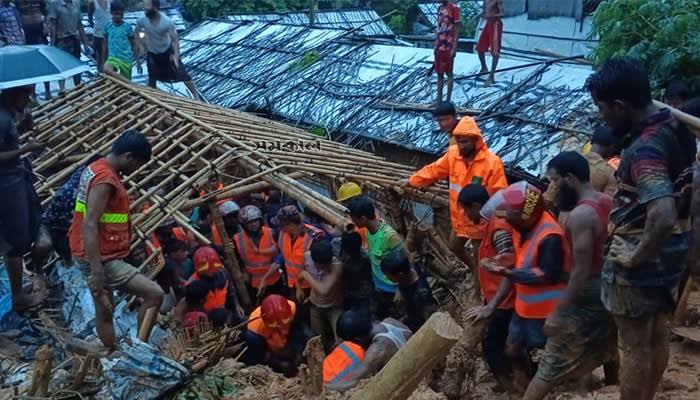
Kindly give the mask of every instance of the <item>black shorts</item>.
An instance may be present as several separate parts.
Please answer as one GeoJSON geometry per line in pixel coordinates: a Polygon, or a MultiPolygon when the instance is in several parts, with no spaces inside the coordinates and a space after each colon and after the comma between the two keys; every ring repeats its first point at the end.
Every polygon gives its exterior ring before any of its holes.
{"type": "Polygon", "coordinates": [[[157,53],[147,52],[147,63],[149,83],[150,86],[154,86],[157,81],[170,83],[179,82],[187,82],[193,80],[187,72],[181,60],[178,60],[178,66],[175,65],[172,60],[173,51],[172,47],[163,53],[157,53]]]}
{"type": "Polygon", "coordinates": [[[29,176],[23,172],[17,176],[6,176],[0,177],[0,193],[4,193],[0,198],[0,242],[4,242],[4,255],[11,257],[17,257],[21,256],[30,250],[32,243],[36,240],[39,229],[41,210],[41,206],[29,176]]]}
{"type": "Polygon", "coordinates": [[[34,24],[25,24],[23,27],[25,35],[25,41],[27,45],[35,45],[48,44],[47,38],[44,34],[44,27],[43,23],[38,23],[34,24]]]}
{"type": "Polygon", "coordinates": [[[63,38],[57,39],[56,43],[56,47],[57,47],[67,52],[80,60],[81,54],[81,42],[77,36],[68,36],[63,38]]]}

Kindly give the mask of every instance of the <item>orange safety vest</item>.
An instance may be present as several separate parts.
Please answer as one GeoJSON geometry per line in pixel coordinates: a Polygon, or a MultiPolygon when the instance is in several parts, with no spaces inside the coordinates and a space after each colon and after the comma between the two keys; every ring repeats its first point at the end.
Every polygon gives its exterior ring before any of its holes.
{"type": "MultiPolygon", "coordinates": [[[[291,326],[291,322],[285,326],[283,326],[273,329],[267,327],[261,318],[261,307],[257,307],[251,314],[247,326],[248,330],[264,338],[266,342],[269,351],[273,353],[278,352],[286,346],[289,332],[291,326]]],[[[296,304],[288,299],[287,301],[291,308],[292,312],[291,320],[293,321],[296,313],[296,304]]]]}
{"type": "MultiPolygon", "coordinates": [[[[305,253],[310,250],[314,234],[322,234],[322,231],[308,224],[304,224],[305,233],[293,241],[290,235],[281,231],[279,235],[278,245],[281,250],[285,263],[287,274],[288,287],[296,287],[298,273],[304,269],[305,253]]],[[[310,288],[309,284],[305,282],[301,284],[301,288],[310,288]]]]}
{"type": "MultiPolygon", "coordinates": [[[[516,249],[516,269],[529,269],[538,267],[538,252],[540,243],[546,236],[554,234],[561,238],[564,263],[563,268],[566,273],[571,271],[572,261],[569,244],[563,229],[551,214],[545,211],[538,222],[523,240],[519,231],[513,228],[513,239],[516,249]]],[[[562,283],[546,284],[542,283],[529,285],[516,283],[514,287],[516,291],[515,310],[519,317],[532,319],[545,319],[554,311],[567,283],[562,283]]]]}
{"type": "MultiPolygon", "coordinates": [[[[269,270],[275,256],[275,254],[266,255],[261,253],[262,250],[276,248],[273,238],[272,230],[268,227],[262,226],[262,235],[258,248],[244,230],[234,236],[234,241],[246,269],[251,277],[251,286],[258,289],[262,278],[269,270]]],[[[270,274],[266,280],[266,285],[274,285],[281,277],[281,272],[275,271],[270,274]]]]}
{"type": "MultiPolygon", "coordinates": [[[[217,289],[216,288],[209,291],[206,296],[204,305],[203,307],[206,312],[210,312],[216,309],[225,308],[228,294],[228,280],[223,288],[217,289]]],[[[187,282],[187,284],[200,279],[199,275],[195,272],[190,278],[187,282]]]]}
{"type": "MultiPolygon", "coordinates": [[[[220,234],[219,233],[216,224],[211,223],[212,237],[212,242],[217,245],[219,246],[223,246],[223,241],[220,234]]],[[[229,238],[234,238],[232,237],[234,236],[229,234],[229,238]]]]}
{"type": "Polygon", "coordinates": [[[114,189],[112,196],[108,199],[105,209],[100,217],[98,227],[100,256],[103,262],[126,258],[129,254],[131,238],[130,205],[129,196],[117,172],[111,167],[106,158],[101,158],[88,166],[82,174],[78,186],[73,219],[68,233],[71,252],[78,259],[86,259],[83,232],[83,221],[86,215],[89,192],[97,184],[110,184],[114,189]]]}
{"type": "MultiPolygon", "coordinates": [[[[493,216],[488,222],[484,238],[481,243],[479,249],[479,256],[480,260],[494,257],[498,254],[493,241],[493,235],[496,231],[503,230],[512,233],[513,229],[504,219],[493,216]]],[[[494,297],[499,288],[504,277],[493,273],[480,266],[478,269],[478,274],[482,295],[487,303],[494,297]]],[[[512,290],[497,307],[500,309],[512,309],[514,305],[515,296],[512,290]]]]}
{"type": "Polygon", "coordinates": [[[353,378],[354,371],[359,367],[365,356],[365,351],[360,345],[347,341],[343,341],[324,359],[323,366],[323,380],[324,384],[345,382],[353,378]]]}
{"type": "MultiPolygon", "coordinates": [[[[188,242],[187,236],[183,228],[179,227],[173,227],[172,230],[173,235],[176,239],[184,242],[188,242]]],[[[162,246],[156,233],[154,231],[150,236],[151,242],[156,250],[162,247],[162,246]]],[[[147,255],[152,254],[150,249],[147,245],[146,250],[147,255]]]]}

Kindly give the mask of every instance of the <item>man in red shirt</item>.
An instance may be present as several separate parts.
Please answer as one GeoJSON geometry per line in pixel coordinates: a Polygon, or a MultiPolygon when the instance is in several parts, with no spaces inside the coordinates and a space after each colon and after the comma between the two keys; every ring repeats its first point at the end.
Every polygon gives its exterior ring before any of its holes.
{"type": "MultiPolygon", "coordinates": [[[[143,303],[139,313],[139,333],[143,330],[142,324],[146,310],[152,308],[159,309],[164,296],[163,291],[157,283],[139,273],[138,269],[123,260],[130,254],[131,235],[130,206],[129,195],[121,180],[121,175],[128,176],[150,160],[152,147],[141,132],[130,130],[125,132],[115,141],[109,154],[89,165],[82,174],[78,188],[74,216],[69,232],[70,247],[80,269],[89,279],[89,284],[95,305],[97,333],[104,346],[111,350],[116,348],[117,340],[112,320],[114,307],[112,292],[116,289],[143,299],[143,303]]],[[[141,340],[147,340],[154,321],[147,321],[146,334],[141,340]]]]}
{"type": "Polygon", "coordinates": [[[454,60],[457,49],[458,34],[461,24],[461,16],[459,7],[453,2],[449,0],[442,0],[438,10],[438,17],[436,33],[434,69],[438,76],[437,105],[442,102],[444,76],[446,73],[448,80],[447,99],[448,103],[451,99],[453,84],[453,70],[454,60]]]}
{"type": "Polygon", "coordinates": [[[486,21],[484,28],[480,36],[476,49],[482,66],[480,74],[485,74],[489,71],[486,65],[485,54],[490,49],[492,56],[492,67],[488,78],[485,83],[485,86],[490,86],[494,81],[494,76],[497,66],[500,54],[503,26],[502,18],[503,14],[503,8],[501,0],[484,0],[483,17],[486,21]]]}

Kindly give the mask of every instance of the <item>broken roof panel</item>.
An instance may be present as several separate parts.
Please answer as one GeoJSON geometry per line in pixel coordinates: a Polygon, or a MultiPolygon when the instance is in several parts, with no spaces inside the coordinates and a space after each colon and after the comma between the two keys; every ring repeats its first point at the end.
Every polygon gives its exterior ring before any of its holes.
{"type": "MultiPolygon", "coordinates": [[[[355,10],[323,11],[318,11],[315,15],[314,27],[353,30],[359,35],[371,37],[381,37],[394,36],[394,32],[391,29],[374,10],[368,9],[359,9],[355,10]]],[[[234,21],[275,22],[280,24],[297,25],[310,25],[309,13],[295,12],[297,13],[275,13],[253,14],[237,14],[228,16],[227,19],[234,21]]]]}
{"type": "MultiPolygon", "coordinates": [[[[346,40],[346,31],[284,25],[267,22],[244,23],[207,21],[182,37],[182,57],[205,97],[215,104],[236,108],[251,107],[264,110],[296,124],[316,126],[331,132],[332,138],[354,145],[374,140],[438,155],[446,148],[447,137],[437,129],[429,109],[435,98],[435,75],[430,73],[433,50],[404,46],[391,46],[346,40]],[[212,30],[218,34],[208,36],[212,30]]],[[[577,143],[583,141],[591,126],[582,109],[590,108],[590,99],[582,88],[591,68],[562,64],[546,65],[542,62],[502,59],[499,68],[517,68],[497,74],[498,83],[490,88],[483,88],[483,82],[468,77],[481,69],[476,54],[458,53],[455,63],[456,80],[453,100],[461,107],[476,109],[476,115],[486,109],[480,121],[487,141],[511,167],[521,167],[533,175],[541,175],[552,152],[571,140],[573,134],[577,143]]]]}

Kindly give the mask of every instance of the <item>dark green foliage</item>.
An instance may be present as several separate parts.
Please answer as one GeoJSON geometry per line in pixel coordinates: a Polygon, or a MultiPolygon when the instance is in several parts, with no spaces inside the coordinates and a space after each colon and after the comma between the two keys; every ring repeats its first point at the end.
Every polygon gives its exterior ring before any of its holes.
{"type": "Polygon", "coordinates": [[[687,81],[696,91],[700,90],[700,78],[698,74],[700,70],[700,0],[607,0],[600,5],[594,15],[592,36],[600,38],[600,44],[591,55],[594,63],[599,64],[612,57],[629,56],[639,59],[648,69],[654,86],[660,88],[673,78],[687,81]]]}

